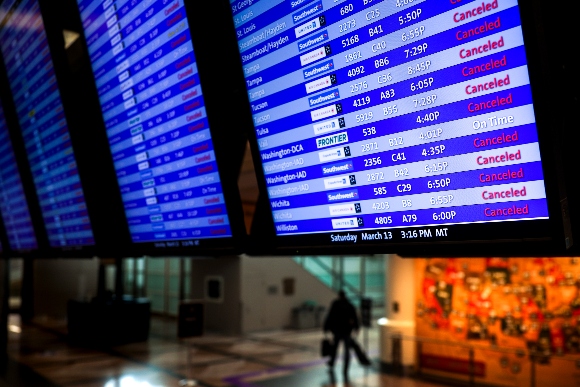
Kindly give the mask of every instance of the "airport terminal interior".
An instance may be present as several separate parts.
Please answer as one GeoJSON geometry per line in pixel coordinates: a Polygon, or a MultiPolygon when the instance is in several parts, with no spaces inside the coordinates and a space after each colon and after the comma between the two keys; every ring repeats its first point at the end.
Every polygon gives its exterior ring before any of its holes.
{"type": "Polygon", "coordinates": [[[217,387],[356,386],[360,387],[474,385],[497,386],[545,386],[557,379],[561,386],[576,386],[580,361],[580,333],[578,325],[580,258],[448,258],[408,259],[393,255],[363,256],[237,257],[184,259],[175,257],[126,259],[123,264],[124,297],[150,301],[151,313],[140,320],[132,317],[129,331],[120,317],[109,323],[102,320],[86,329],[71,326],[72,304],[90,304],[97,292],[99,271],[109,296],[114,295],[116,266],[95,260],[37,261],[34,266],[34,317],[26,319],[22,260],[10,261],[10,279],[7,354],[0,370],[0,386],[141,387],[179,386],[182,381],[195,380],[198,386],[217,387]],[[368,326],[362,326],[354,338],[371,360],[371,366],[361,364],[353,352],[346,380],[341,353],[332,372],[321,353],[324,320],[340,289],[355,306],[361,323],[369,312],[368,326]],[[186,336],[179,332],[184,317],[180,305],[204,305],[204,329],[186,336]],[[146,334],[138,331],[146,321],[146,334]],[[63,282],[61,273],[73,280],[63,282]],[[364,303],[370,303],[370,310],[364,311],[364,303]]]}

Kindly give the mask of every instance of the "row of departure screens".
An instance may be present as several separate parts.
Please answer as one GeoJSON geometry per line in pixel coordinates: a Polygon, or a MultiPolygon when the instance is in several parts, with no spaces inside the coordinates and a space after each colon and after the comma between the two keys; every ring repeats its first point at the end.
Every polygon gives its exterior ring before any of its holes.
{"type": "MultiPolygon", "coordinates": [[[[234,26],[240,60],[233,72],[244,73],[247,90],[247,114],[255,124],[248,131],[264,196],[269,199],[274,234],[280,236],[327,235],[329,244],[362,240],[385,240],[413,237],[412,227],[549,219],[548,207],[518,1],[512,0],[473,1],[403,0],[249,0],[230,2],[231,12],[221,20],[234,26]]],[[[220,128],[212,125],[203,94],[204,74],[198,71],[186,6],[181,0],[167,1],[105,0],[76,0],[91,69],[108,147],[101,153],[109,155],[123,214],[111,214],[111,221],[123,220],[128,239],[126,244],[193,249],[209,241],[222,247],[239,232],[244,232],[240,201],[228,193],[237,183],[224,181],[223,160],[218,160],[220,128]]],[[[0,5],[0,49],[7,85],[0,108],[0,205],[6,250],[19,255],[46,247],[58,250],[88,247],[102,243],[93,214],[107,205],[90,208],[100,194],[87,191],[89,176],[78,164],[81,129],[69,127],[73,121],[61,88],[59,57],[46,26],[42,4],[37,0],[4,0],[0,5]]],[[[209,108],[215,114],[228,114],[209,108]]]]}

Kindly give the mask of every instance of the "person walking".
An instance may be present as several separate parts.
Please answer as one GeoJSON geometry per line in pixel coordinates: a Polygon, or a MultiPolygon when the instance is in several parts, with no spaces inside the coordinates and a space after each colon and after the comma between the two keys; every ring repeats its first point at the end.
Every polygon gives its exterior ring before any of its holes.
{"type": "MultiPolygon", "coordinates": [[[[350,349],[357,345],[351,336],[353,332],[358,333],[359,327],[359,320],[355,308],[352,303],[348,300],[344,291],[338,292],[338,299],[334,300],[326,317],[323,328],[325,333],[331,332],[333,336],[332,349],[330,359],[327,364],[332,372],[334,365],[336,359],[339,343],[343,341],[344,353],[344,366],[343,371],[345,380],[348,380],[348,371],[350,360],[350,349]]],[[[368,359],[363,365],[369,365],[368,359]]]]}

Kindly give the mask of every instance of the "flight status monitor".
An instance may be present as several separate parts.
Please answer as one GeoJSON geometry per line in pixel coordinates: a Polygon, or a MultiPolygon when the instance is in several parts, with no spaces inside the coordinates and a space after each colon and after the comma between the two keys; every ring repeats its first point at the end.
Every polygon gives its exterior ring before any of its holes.
{"type": "Polygon", "coordinates": [[[77,168],[53,63],[42,16],[37,0],[5,0],[0,6],[0,48],[2,52],[22,134],[50,246],[54,248],[65,249],[94,245],[93,233],[77,168]]]}
{"type": "Polygon", "coordinates": [[[10,246],[11,250],[17,252],[31,251],[38,248],[36,237],[24,190],[8,130],[7,124],[4,115],[3,107],[0,104],[0,211],[10,246]]]}
{"type": "Polygon", "coordinates": [[[185,9],[181,1],[77,0],[118,182],[133,243],[162,248],[219,244],[221,239],[233,237],[214,147],[208,119],[185,9]]]}
{"type": "Polygon", "coordinates": [[[542,235],[550,217],[521,17],[518,0],[391,0],[387,1],[347,0],[302,0],[234,1],[230,2],[255,129],[256,147],[278,240],[294,241],[299,235],[301,244],[353,245],[522,238],[542,235]],[[532,230],[531,223],[542,227],[532,230]]]}

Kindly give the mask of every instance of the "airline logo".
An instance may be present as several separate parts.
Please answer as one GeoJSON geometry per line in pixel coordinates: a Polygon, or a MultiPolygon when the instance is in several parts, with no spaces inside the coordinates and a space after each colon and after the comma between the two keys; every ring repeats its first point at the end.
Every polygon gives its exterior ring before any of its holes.
{"type": "Polygon", "coordinates": [[[135,98],[131,98],[131,99],[125,101],[124,104],[125,109],[128,109],[136,105],[136,100],[135,98]]]}
{"type": "Polygon", "coordinates": [[[301,64],[302,66],[315,62],[332,54],[332,51],[330,45],[326,45],[326,46],[318,48],[312,51],[301,56],[300,57],[301,64]]]}
{"type": "Polygon", "coordinates": [[[134,94],[133,89],[130,89],[128,90],[122,94],[123,100],[125,100],[133,96],[134,94]]]}
{"type": "Polygon", "coordinates": [[[115,35],[120,32],[121,28],[119,22],[109,29],[108,33],[110,38],[111,38],[115,35]]]}
{"type": "Polygon", "coordinates": [[[125,61],[116,66],[116,70],[117,74],[120,74],[122,72],[123,72],[128,69],[130,65],[128,60],[125,60],[125,61]]]}
{"type": "Polygon", "coordinates": [[[129,78],[130,74],[131,73],[127,70],[120,74],[118,78],[119,82],[123,82],[129,78]]]}
{"type": "Polygon", "coordinates": [[[329,175],[338,173],[342,173],[351,171],[354,169],[353,164],[352,162],[348,161],[347,162],[343,162],[325,166],[322,167],[322,171],[323,175],[329,175]]]}
{"type": "Polygon", "coordinates": [[[118,55],[125,47],[123,42],[121,42],[113,48],[113,52],[114,56],[118,55]]]}
{"type": "Polygon", "coordinates": [[[331,216],[336,216],[353,215],[359,213],[362,211],[361,207],[359,203],[354,204],[350,203],[352,204],[344,204],[332,206],[329,207],[329,211],[331,216]]]}
{"type": "Polygon", "coordinates": [[[137,127],[131,128],[130,132],[132,136],[143,132],[143,127],[144,126],[140,125],[137,127]]]}
{"type": "Polygon", "coordinates": [[[130,88],[134,86],[134,84],[133,79],[129,79],[120,85],[120,89],[122,93],[123,92],[130,88]]]}
{"type": "Polygon", "coordinates": [[[318,157],[322,163],[329,161],[331,161],[343,159],[346,157],[350,157],[350,147],[347,146],[343,148],[333,149],[318,153],[318,157]]]}
{"type": "Polygon", "coordinates": [[[356,179],[354,175],[350,175],[346,176],[340,176],[332,178],[326,179],[324,180],[324,184],[326,189],[334,189],[344,187],[348,187],[354,185],[356,185],[356,179]]]}
{"type": "Polygon", "coordinates": [[[141,116],[137,116],[129,120],[129,126],[133,126],[139,124],[141,121],[141,116]]]}
{"type": "Polygon", "coordinates": [[[328,40],[329,36],[326,30],[323,31],[316,35],[306,39],[299,42],[298,43],[298,47],[300,52],[313,47],[319,44],[328,40]]]}
{"type": "Polygon", "coordinates": [[[155,181],[154,179],[150,179],[148,180],[142,181],[142,184],[143,188],[147,188],[155,186],[155,181]]]}
{"type": "Polygon", "coordinates": [[[350,189],[352,190],[346,190],[333,193],[327,193],[327,198],[329,203],[335,202],[348,201],[357,200],[359,199],[359,195],[358,190],[354,189],[350,189]]]}
{"type": "Polygon", "coordinates": [[[338,129],[344,128],[346,126],[344,118],[340,118],[329,121],[324,122],[319,124],[315,124],[313,127],[315,135],[319,135],[334,131],[338,129]]]}
{"type": "Polygon", "coordinates": [[[137,162],[142,162],[148,159],[148,154],[146,151],[135,156],[137,162]]]}
{"type": "Polygon", "coordinates": [[[132,144],[135,145],[144,141],[144,136],[143,134],[139,134],[139,135],[132,137],[132,144]]]}
{"type": "Polygon", "coordinates": [[[146,197],[150,197],[151,196],[156,195],[156,189],[154,188],[148,188],[143,191],[144,196],[146,197]]]}
{"type": "Polygon", "coordinates": [[[320,104],[329,102],[340,98],[340,95],[338,89],[334,89],[334,90],[326,92],[316,96],[309,98],[309,101],[310,107],[313,107],[320,104]]]}
{"type": "Polygon", "coordinates": [[[114,16],[110,19],[107,22],[107,28],[111,28],[111,26],[113,26],[118,20],[117,16],[116,15],[114,16]]]}
{"type": "Polygon", "coordinates": [[[113,46],[113,47],[121,41],[122,37],[123,36],[119,33],[120,34],[115,35],[110,41],[111,46],[113,46]]]}
{"type": "Polygon", "coordinates": [[[114,3],[113,6],[108,8],[105,12],[105,18],[108,19],[114,14],[117,9],[116,5],[114,3]]]}
{"type": "Polygon", "coordinates": [[[340,144],[348,142],[348,137],[347,132],[343,132],[341,133],[324,137],[316,139],[317,147],[319,149],[340,144]]]}
{"type": "Polygon", "coordinates": [[[315,121],[326,118],[334,116],[342,112],[342,108],[341,104],[337,104],[328,106],[315,110],[311,111],[311,117],[313,121],[315,121]]]}
{"type": "Polygon", "coordinates": [[[158,204],[158,201],[156,197],[150,197],[146,199],[146,204],[149,205],[154,205],[158,204]]]}
{"type": "Polygon", "coordinates": [[[333,74],[327,76],[305,84],[306,92],[309,94],[318,91],[336,84],[336,76],[333,74]]]}
{"type": "Polygon", "coordinates": [[[151,215],[150,217],[150,221],[153,222],[160,222],[164,220],[163,215],[161,214],[157,215],[151,215]]]}
{"type": "Polygon", "coordinates": [[[364,226],[364,223],[362,218],[358,218],[354,218],[332,219],[333,230],[334,229],[341,229],[356,228],[364,226]]]}
{"type": "Polygon", "coordinates": [[[140,172],[140,175],[142,179],[147,179],[153,177],[153,172],[151,170],[148,170],[140,172]]]}
{"type": "Polygon", "coordinates": [[[303,9],[303,10],[296,13],[292,16],[294,24],[295,24],[309,17],[314,15],[319,12],[323,10],[323,6],[321,1],[318,1],[318,2],[307,8],[303,9]]]}
{"type": "Polygon", "coordinates": [[[330,70],[334,70],[334,65],[333,60],[329,60],[310,68],[303,70],[304,79],[308,79],[330,70]]]}
{"type": "Polygon", "coordinates": [[[148,207],[148,212],[151,213],[160,213],[161,211],[161,207],[159,206],[150,206],[152,207],[148,207]]]}
{"type": "Polygon", "coordinates": [[[299,38],[313,32],[326,24],[326,20],[324,16],[325,15],[323,15],[297,27],[295,29],[296,38],[299,38]]]}
{"type": "Polygon", "coordinates": [[[291,0],[290,3],[290,9],[293,10],[298,7],[305,5],[313,1],[314,0],[291,0]]]}

